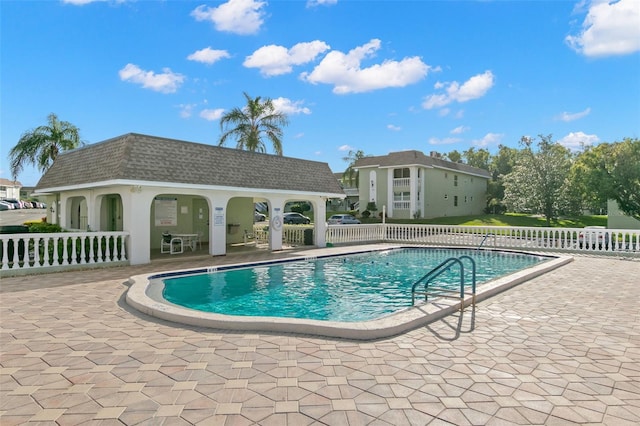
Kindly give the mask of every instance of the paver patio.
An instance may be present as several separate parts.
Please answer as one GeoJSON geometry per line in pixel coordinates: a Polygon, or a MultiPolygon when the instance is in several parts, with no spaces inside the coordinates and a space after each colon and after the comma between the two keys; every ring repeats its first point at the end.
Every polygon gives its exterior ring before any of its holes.
{"type": "Polygon", "coordinates": [[[2,279],[0,298],[0,424],[100,424],[305,425],[309,424],[348,425],[496,424],[581,424],[638,425],[640,416],[640,261],[601,257],[575,256],[575,262],[518,286],[463,312],[393,338],[364,342],[295,335],[236,333],[178,325],[151,318],[128,307],[124,300],[128,276],[154,271],[185,268],[289,255],[258,252],[217,258],[201,257],[140,266],[2,279]]]}

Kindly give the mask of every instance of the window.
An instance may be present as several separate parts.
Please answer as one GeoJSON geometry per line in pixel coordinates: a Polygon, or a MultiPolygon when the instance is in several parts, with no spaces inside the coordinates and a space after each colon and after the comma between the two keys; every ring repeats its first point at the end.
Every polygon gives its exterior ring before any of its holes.
{"type": "Polygon", "coordinates": [[[448,173],[445,173],[444,176],[446,180],[448,177],[448,173]]]}
{"type": "Polygon", "coordinates": [[[394,201],[409,201],[410,199],[410,192],[394,192],[394,201]]]}
{"type": "Polygon", "coordinates": [[[467,196],[464,196],[464,202],[467,203],[467,196]]]}
{"type": "Polygon", "coordinates": [[[454,175],[454,186],[456,186],[457,188],[458,184],[458,176],[456,175],[454,175]]]}
{"type": "Polygon", "coordinates": [[[410,172],[409,168],[403,168],[401,169],[394,169],[394,178],[398,179],[401,178],[409,178],[410,176],[410,172]]]}
{"type": "Polygon", "coordinates": [[[448,198],[448,194],[445,194],[444,197],[445,200],[449,199],[448,198]]]}
{"type": "Polygon", "coordinates": [[[458,206],[458,196],[454,196],[454,206],[458,206]]]}

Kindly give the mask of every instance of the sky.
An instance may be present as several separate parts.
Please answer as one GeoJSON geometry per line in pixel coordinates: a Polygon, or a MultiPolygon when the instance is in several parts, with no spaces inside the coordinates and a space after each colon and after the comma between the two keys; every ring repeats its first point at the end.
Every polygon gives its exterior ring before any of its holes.
{"type": "MultiPolygon", "coordinates": [[[[227,110],[245,105],[244,94],[272,99],[277,108],[289,117],[282,144],[284,156],[326,162],[334,172],[344,172],[350,150],[372,155],[412,149],[426,153],[485,148],[496,154],[499,145],[518,147],[522,136],[552,135],[552,139],[576,151],[588,145],[640,137],[640,0],[531,1],[275,0],[182,1],[125,0],[0,0],[0,177],[11,179],[8,153],[24,133],[46,123],[50,112],[78,127],[82,141],[89,145],[132,132],[217,146],[221,134],[219,117],[227,110]]],[[[42,173],[28,165],[17,178],[24,186],[35,186],[42,173]]],[[[267,152],[274,152],[267,140],[267,152]]]]}

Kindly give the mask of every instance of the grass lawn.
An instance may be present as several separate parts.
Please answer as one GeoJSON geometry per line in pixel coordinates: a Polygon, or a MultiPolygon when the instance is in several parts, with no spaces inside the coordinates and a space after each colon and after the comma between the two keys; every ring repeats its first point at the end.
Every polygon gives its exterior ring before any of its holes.
{"type": "MultiPolygon", "coordinates": [[[[387,219],[387,223],[426,224],[458,225],[479,226],[503,226],[526,227],[546,227],[547,223],[545,218],[540,216],[523,214],[509,213],[502,215],[489,214],[470,216],[456,216],[427,219],[414,220],[406,219],[387,219]]],[[[607,226],[607,215],[593,215],[591,216],[582,216],[562,218],[557,221],[551,221],[551,227],[581,228],[587,226],[607,226]]],[[[381,220],[363,220],[363,223],[379,223],[381,220]]]]}

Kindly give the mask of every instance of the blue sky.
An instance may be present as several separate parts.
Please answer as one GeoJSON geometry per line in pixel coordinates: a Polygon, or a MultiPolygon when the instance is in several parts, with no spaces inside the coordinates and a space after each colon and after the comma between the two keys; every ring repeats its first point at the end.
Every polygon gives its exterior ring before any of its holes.
{"type": "MultiPolygon", "coordinates": [[[[349,165],[342,159],[353,149],[373,156],[406,149],[446,152],[477,147],[496,152],[500,144],[517,147],[521,136],[547,135],[573,149],[586,145],[640,137],[640,1],[358,1],[354,0],[276,1],[239,0],[219,1],[82,0],[46,1],[4,0],[0,2],[1,53],[0,102],[1,177],[10,178],[8,153],[24,132],[46,123],[49,112],[79,127],[83,141],[90,144],[132,132],[216,145],[220,135],[219,118],[224,111],[244,104],[243,93],[271,98],[291,118],[283,139],[283,155],[325,162],[337,173],[349,165]]],[[[41,173],[29,166],[17,178],[24,186],[36,185],[41,173]]]]}

